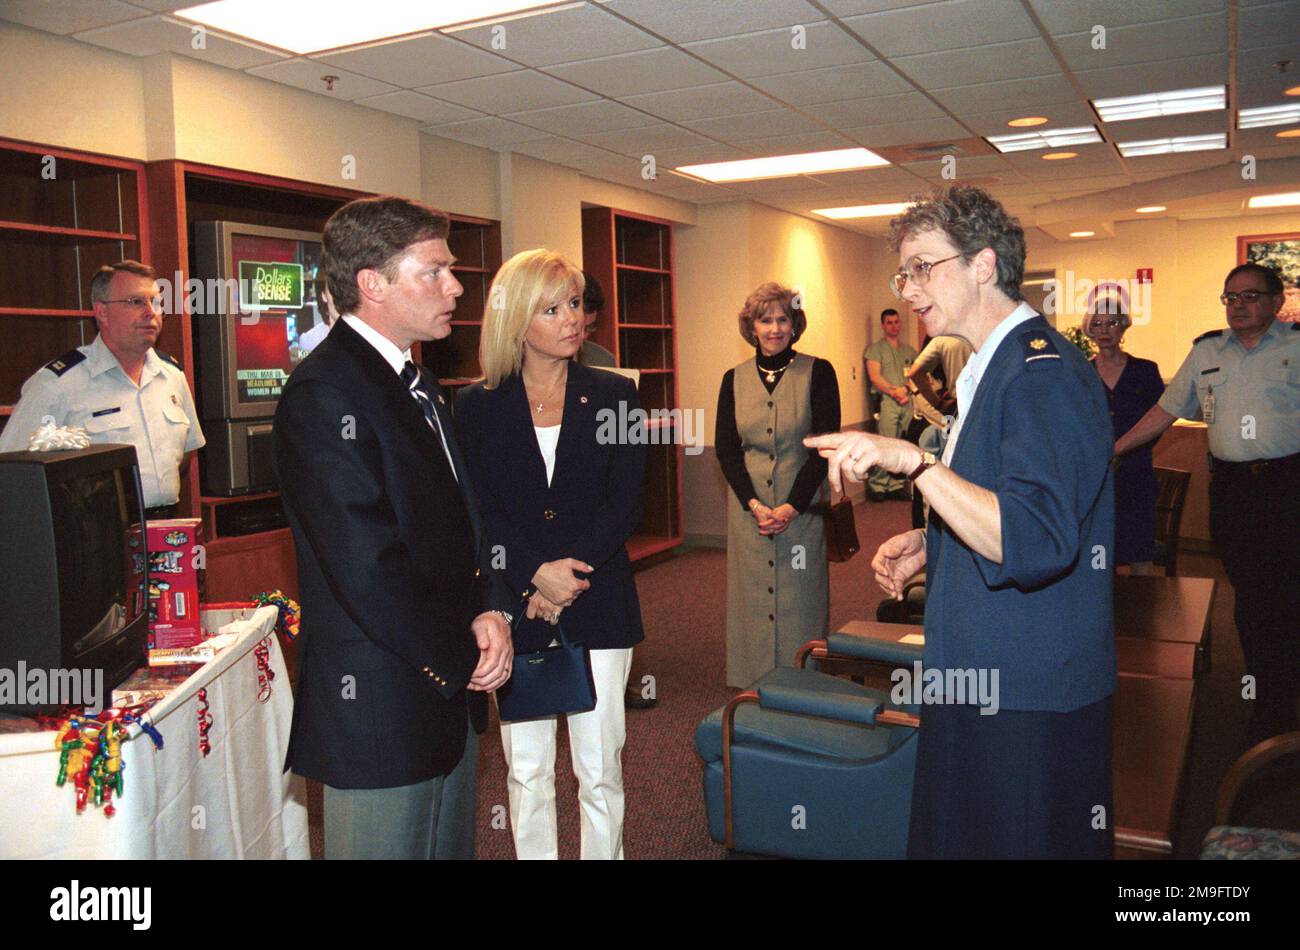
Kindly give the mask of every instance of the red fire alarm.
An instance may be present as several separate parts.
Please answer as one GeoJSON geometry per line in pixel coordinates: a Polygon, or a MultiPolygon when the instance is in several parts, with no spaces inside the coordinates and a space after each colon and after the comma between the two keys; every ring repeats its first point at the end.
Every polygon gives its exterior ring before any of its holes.
{"type": "Polygon", "coordinates": [[[1136,270],[1136,278],[1139,284],[1149,284],[1153,283],[1153,268],[1141,268],[1136,270]]]}

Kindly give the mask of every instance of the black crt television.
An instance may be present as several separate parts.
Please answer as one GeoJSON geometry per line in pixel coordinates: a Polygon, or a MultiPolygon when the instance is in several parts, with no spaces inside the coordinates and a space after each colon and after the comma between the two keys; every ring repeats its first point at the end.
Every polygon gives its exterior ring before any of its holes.
{"type": "MultiPolygon", "coordinates": [[[[0,453],[0,671],[36,670],[39,677],[74,671],[102,671],[103,705],[108,706],[111,691],[147,660],[148,610],[146,516],[134,446],[104,445],[73,451],[0,453]]],[[[62,702],[0,702],[7,712],[52,712],[62,702]]]]}

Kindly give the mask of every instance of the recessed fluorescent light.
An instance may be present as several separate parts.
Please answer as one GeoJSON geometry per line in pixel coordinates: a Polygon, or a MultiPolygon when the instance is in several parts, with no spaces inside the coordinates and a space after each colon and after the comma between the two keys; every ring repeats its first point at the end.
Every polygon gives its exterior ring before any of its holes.
{"type": "Polygon", "coordinates": [[[1244,129],[1292,124],[1300,121],[1300,103],[1288,103],[1279,105],[1242,109],[1238,110],[1238,129],[1244,129]]]}
{"type": "Polygon", "coordinates": [[[1045,124],[1049,121],[1047,117],[1037,116],[1029,116],[1011,120],[1007,122],[1007,126],[1019,128],[1039,126],[1045,124]]]}
{"type": "Polygon", "coordinates": [[[1225,109],[1225,86],[1220,85],[1130,96],[1096,99],[1091,102],[1104,122],[1115,122],[1225,109]]]}
{"type": "Polygon", "coordinates": [[[682,166],[674,170],[686,176],[716,183],[776,178],[807,174],[825,173],[888,165],[887,160],[865,148],[845,149],[682,166]]]}
{"type": "Polygon", "coordinates": [[[1162,212],[1168,209],[1167,207],[1162,205],[1153,205],[1136,208],[1135,212],[1145,214],[1162,212]]]}
{"type": "Polygon", "coordinates": [[[1288,129],[1275,133],[1275,137],[1282,138],[1293,138],[1300,137],[1300,129],[1288,129]]]}
{"type": "Polygon", "coordinates": [[[313,0],[218,0],[175,11],[175,15],[225,32],[300,54],[357,45],[397,36],[514,14],[556,6],[554,0],[460,0],[455,3],[413,3],[408,0],[369,0],[359,5],[313,0]]]}
{"type": "Polygon", "coordinates": [[[1000,152],[1004,153],[1045,148],[1055,148],[1100,142],[1101,138],[1094,126],[1081,127],[992,136],[987,137],[987,141],[1000,152]]]}
{"type": "Polygon", "coordinates": [[[1204,135],[1183,136],[1118,143],[1118,149],[1123,157],[1132,157],[1226,148],[1226,133],[1215,133],[1204,135]]]}
{"type": "Polygon", "coordinates": [[[1071,159],[1077,157],[1078,153],[1070,151],[1057,152],[1047,153],[1041,156],[1041,159],[1050,161],[1071,159]]]}
{"type": "Polygon", "coordinates": [[[1070,232],[1068,236],[1075,238],[1086,238],[1095,236],[1095,232],[1090,230],[1083,230],[1079,231],[1070,232]]]}
{"type": "Polygon", "coordinates": [[[1284,90],[1284,94],[1290,96],[1300,96],[1300,85],[1297,85],[1284,90]]]}
{"type": "Polygon", "coordinates": [[[1290,192],[1253,196],[1248,201],[1248,208],[1267,208],[1300,205],[1300,192],[1290,192]]]}
{"type": "Polygon", "coordinates": [[[819,209],[813,209],[812,213],[835,219],[842,219],[893,216],[901,214],[913,205],[912,201],[899,203],[851,206],[819,209]]]}

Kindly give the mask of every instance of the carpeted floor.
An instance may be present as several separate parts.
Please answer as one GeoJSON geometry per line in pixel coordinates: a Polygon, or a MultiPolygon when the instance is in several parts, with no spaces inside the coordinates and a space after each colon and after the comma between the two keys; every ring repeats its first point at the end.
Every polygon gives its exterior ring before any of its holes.
{"type": "MultiPolygon", "coordinates": [[[[633,666],[634,681],[653,675],[659,704],[652,710],[628,712],[624,765],[626,800],[625,852],[628,859],[723,859],[727,852],[708,838],[693,733],[698,722],[734,694],[724,683],[725,597],[725,551],[696,548],[639,571],[636,576],[646,634],[633,666]]],[[[1199,686],[1195,727],[1185,779],[1184,811],[1175,843],[1175,857],[1196,857],[1203,834],[1211,826],[1218,783],[1234,759],[1246,748],[1247,705],[1238,698],[1243,664],[1232,621],[1232,593],[1216,557],[1183,553],[1179,573],[1220,578],[1213,619],[1213,668],[1199,686]]],[[[831,630],[855,618],[873,618],[882,595],[868,576],[869,559],[881,541],[910,526],[910,506],[901,502],[856,505],[856,520],[863,551],[848,564],[831,564],[831,630]]],[[[495,719],[481,741],[477,858],[513,859],[503,757],[495,719]]],[[[557,802],[561,859],[577,859],[579,834],[577,791],[562,725],[557,750],[557,802]]],[[[309,797],[313,858],[322,855],[320,790],[314,786],[309,797]]]]}

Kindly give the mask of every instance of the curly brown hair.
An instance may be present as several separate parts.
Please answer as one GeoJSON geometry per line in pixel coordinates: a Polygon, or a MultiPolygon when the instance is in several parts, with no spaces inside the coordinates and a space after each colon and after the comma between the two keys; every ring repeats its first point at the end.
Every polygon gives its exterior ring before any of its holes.
{"type": "Polygon", "coordinates": [[[807,328],[807,317],[801,305],[800,294],[775,282],[765,282],[748,295],[738,315],[739,330],[742,337],[750,346],[758,347],[758,342],[753,327],[755,320],[766,312],[769,306],[775,302],[780,304],[783,311],[791,320],[792,328],[791,344],[798,341],[807,328]]]}
{"type": "Polygon", "coordinates": [[[1019,287],[1023,278],[1026,249],[1024,231],[1017,219],[1009,215],[1001,203],[979,187],[955,185],[936,192],[930,196],[918,196],[912,199],[915,203],[901,215],[891,221],[890,248],[896,252],[903,242],[918,233],[936,230],[946,235],[967,261],[984,248],[991,248],[996,255],[997,287],[1013,301],[1024,300],[1019,287]]]}

